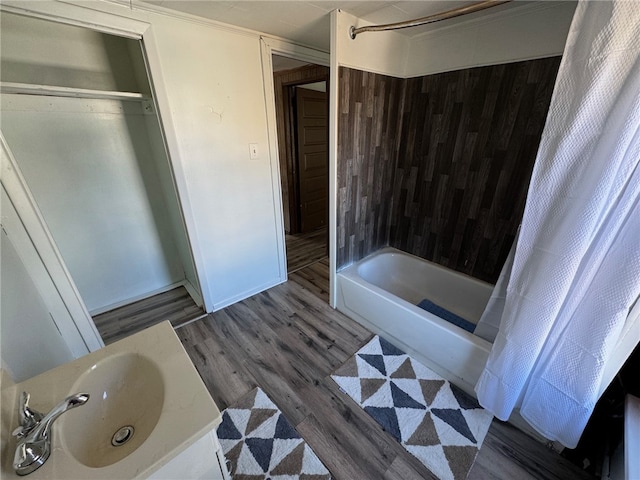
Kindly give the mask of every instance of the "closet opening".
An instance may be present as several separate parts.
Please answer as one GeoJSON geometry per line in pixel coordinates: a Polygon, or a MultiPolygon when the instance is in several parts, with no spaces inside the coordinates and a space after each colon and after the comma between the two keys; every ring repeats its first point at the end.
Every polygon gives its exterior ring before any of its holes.
{"type": "Polygon", "coordinates": [[[202,294],[162,128],[146,63],[142,41],[104,33],[86,28],[6,12],[2,15],[1,88],[1,131],[51,236],[78,291],[104,342],[110,343],[161,321],[170,320],[175,327],[199,318],[204,314],[202,294]]]}

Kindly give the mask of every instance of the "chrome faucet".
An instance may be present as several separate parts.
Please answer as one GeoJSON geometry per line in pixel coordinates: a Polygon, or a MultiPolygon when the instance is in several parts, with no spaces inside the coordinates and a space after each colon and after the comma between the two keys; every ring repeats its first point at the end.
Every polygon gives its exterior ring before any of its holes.
{"type": "Polygon", "coordinates": [[[82,405],[88,401],[90,394],[80,393],[69,396],[56,406],[48,413],[44,415],[34,410],[29,407],[30,394],[23,392],[20,399],[20,409],[19,413],[21,425],[13,431],[13,436],[19,438],[14,458],[13,467],[18,475],[26,475],[34,471],[46,462],[51,452],[51,427],[54,421],[65,412],[71,409],[82,405]]]}

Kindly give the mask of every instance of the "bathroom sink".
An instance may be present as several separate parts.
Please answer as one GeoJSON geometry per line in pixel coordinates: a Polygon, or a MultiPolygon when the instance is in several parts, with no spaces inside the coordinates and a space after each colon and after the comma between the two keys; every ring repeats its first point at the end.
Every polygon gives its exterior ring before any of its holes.
{"type": "Polygon", "coordinates": [[[158,422],[164,402],[164,380],[158,367],[146,357],[139,354],[125,353],[105,358],[90,367],[74,384],[70,393],[80,392],[89,393],[90,399],[83,407],[76,409],[60,419],[60,430],[63,443],[72,456],[79,462],[89,467],[97,468],[106,466],[121,460],[136,450],[149,436],[158,422]]]}
{"type": "MultiPolygon", "coordinates": [[[[212,431],[222,422],[220,413],[169,322],[166,321],[30,379],[2,390],[2,421],[0,432],[2,455],[0,478],[7,480],[26,478],[30,480],[47,480],[52,479],[79,480],[148,479],[212,431]],[[19,400],[23,390],[30,394],[30,406],[40,412],[48,412],[64,398],[79,393],[89,393],[89,399],[85,403],[62,414],[52,426],[51,454],[45,463],[26,477],[18,477],[12,467],[17,440],[9,435],[19,424],[19,400]]],[[[185,478],[191,474],[185,470],[185,478]]]]}

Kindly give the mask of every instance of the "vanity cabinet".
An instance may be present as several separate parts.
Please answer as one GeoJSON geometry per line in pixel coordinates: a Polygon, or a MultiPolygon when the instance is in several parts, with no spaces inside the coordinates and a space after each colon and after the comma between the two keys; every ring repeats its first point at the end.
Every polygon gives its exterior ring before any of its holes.
{"type": "Polygon", "coordinates": [[[217,437],[215,430],[212,430],[150,476],[150,480],[172,480],[177,478],[195,480],[232,480],[226,467],[226,461],[217,437]]]}
{"type": "Polygon", "coordinates": [[[2,378],[1,403],[0,447],[1,453],[0,478],[7,480],[91,479],[96,480],[131,479],[230,480],[216,431],[222,420],[221,414],[169,322],[165,321],[45,373],[11,386],[2,378]],[[49,412],[72,392],[83,392],[90,396],[87,402],[61,415],[52,426],[50,439],[51,455],[41,466],[26,477],[18,477],[12,465],[17,442],[10,434],[19,424],[20,394],[25,391],[31,394],[30,406],[40,412],[49,412]],[[131,443],[113,444],[113,432],[119,431],[124,424],[135,430],[131,443]]]}

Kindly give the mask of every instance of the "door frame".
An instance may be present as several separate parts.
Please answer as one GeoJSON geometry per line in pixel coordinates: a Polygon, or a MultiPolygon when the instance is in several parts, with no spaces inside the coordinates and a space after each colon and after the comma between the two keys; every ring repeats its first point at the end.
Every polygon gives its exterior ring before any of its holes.
{"type": "MultiPolygon", "coordinates": [[[[277,126],[272,56],[273,54],[327,67],[330,67],[330,54],[322,51],[300,45],[280,39],[266,36],[260,36],[264,91],[266,104],[267,126],[269,142],[269,153],[271,158],[276,160],[272,162],[272,186],[274,194],[274,203],[278,211],[276,215],[279,226],[277,234],[279,263],[282,282],[287,281],[286,250],[283,213],[282,191],[277,131],[277,126]]],[[[329,215],[335,206],[335,200],[331,194],[331,173],[330,171],[329,215]]],[[[330,238],[335,232],[334,224],[329,221],[329,234],[330,238]]],[[[333,275],[331,275],[330,283],[334,283],[333,275]]]]}

